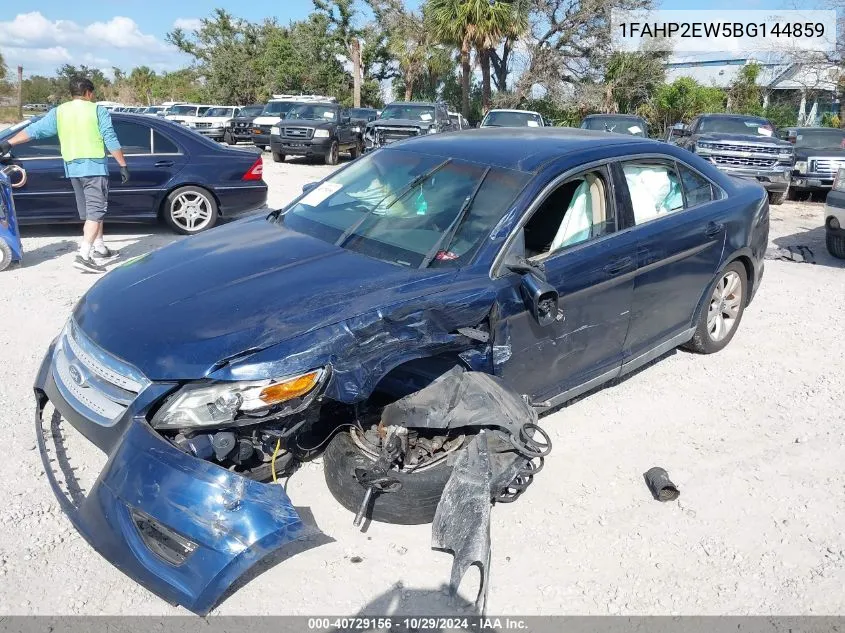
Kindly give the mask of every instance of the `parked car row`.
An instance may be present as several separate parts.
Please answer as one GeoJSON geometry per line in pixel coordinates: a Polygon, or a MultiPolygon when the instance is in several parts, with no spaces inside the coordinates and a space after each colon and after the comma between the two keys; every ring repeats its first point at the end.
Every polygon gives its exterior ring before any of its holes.
{"type": "MultiPolygon", "coordinates": [[[[267,186],[263,179],[263,160],[253,152],[224,146],[162,117],[113,111],[112,121],[132,176],[128,183],[122,183],[117,163],[110,159],[109,222],[163,222],[179,234],[195,234],[214,227],[220,218],[233,218],[263,207],[267,199],[267,186]]],[[[28,177],[25,185],[15,192],[15,204],[20,225],[79,222],[71,181],[66,176],[57,137],[17,145],[8,157],[0,159],[0,165],[13,164],[24,168],[28,177]]],[[[38,118],[34,118],[0,132],[0,141],[15,133],[38,118]]]]}

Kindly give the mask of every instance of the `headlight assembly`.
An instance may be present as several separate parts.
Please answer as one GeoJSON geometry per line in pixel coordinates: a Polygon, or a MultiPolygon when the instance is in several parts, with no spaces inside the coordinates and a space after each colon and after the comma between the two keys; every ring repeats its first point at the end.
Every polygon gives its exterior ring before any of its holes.
{"type": "Polygon", "coordinates": [[[794,170],[801,174],[807,173],[808,165],[807,161],[796,161],[794,164],[794,170]]]}
{"type": "Polygon", "coordinates": [[[286,415],[300,411],[309,405],[327,375],[326,369],[318,369],[303,374],[271,380],[188,384],[167,400],[152,419],[152,426],[158,429],[181,429],[202,427],[243,426],[259,422],[269,414],[286,415]]]}
{"type": "Polygon", "coordinates": [[[330,134],[329,130],[327,129],[317,129],[314,133],[313,138],[329,138],[330,134]]]}

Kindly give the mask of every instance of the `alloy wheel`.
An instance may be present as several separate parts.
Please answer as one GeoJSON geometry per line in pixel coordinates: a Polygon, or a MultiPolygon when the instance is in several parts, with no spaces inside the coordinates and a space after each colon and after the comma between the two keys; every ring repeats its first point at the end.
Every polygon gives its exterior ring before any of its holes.
{"type": "Polygon", "coordinates": [[[711,296],[707,319],[707,328],[710,338],[715,342],[721,341],[731,333],[741,312],[742,302],[742,282],[737,272],[731,270],[725,273],[716,285],[711,296]]]}
{"type": "Polygon", "coordinates": [[[181,228],[188,232],[197,232],[205,229],[213,217],[211,204],[207,197],[197,192],[190,191],[181,194],[173,200],[170,213],[173,222],[181,228]]]}

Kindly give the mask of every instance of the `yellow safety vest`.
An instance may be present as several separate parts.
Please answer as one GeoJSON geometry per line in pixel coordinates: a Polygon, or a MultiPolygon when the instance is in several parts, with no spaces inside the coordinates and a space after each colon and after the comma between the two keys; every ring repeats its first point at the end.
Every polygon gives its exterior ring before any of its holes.
{"type": "Polygon", "coordinates": [[[105,149],[103,139],[98,127],[97,104],[79,99],[75,99],[57,106],[57,126],[62,158],[66,162],[81,159],[101,159],[105,157],[105,149]]]}

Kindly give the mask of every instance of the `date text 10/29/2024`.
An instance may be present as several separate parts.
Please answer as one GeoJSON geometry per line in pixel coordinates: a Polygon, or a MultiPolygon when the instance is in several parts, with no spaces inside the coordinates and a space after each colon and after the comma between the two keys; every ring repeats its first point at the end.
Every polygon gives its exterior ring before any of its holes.
{"type": "Polygon", "coordinates": [[[309,631],[373,631],[390,630],[396,626],[403,630],[424,631],[502,631],[506,630],[527,631],[528,626],[524,619],[507,617],[448,617],[403,616],[399,617],[327,617],[309,618],[307,626],[309,631]]]}

